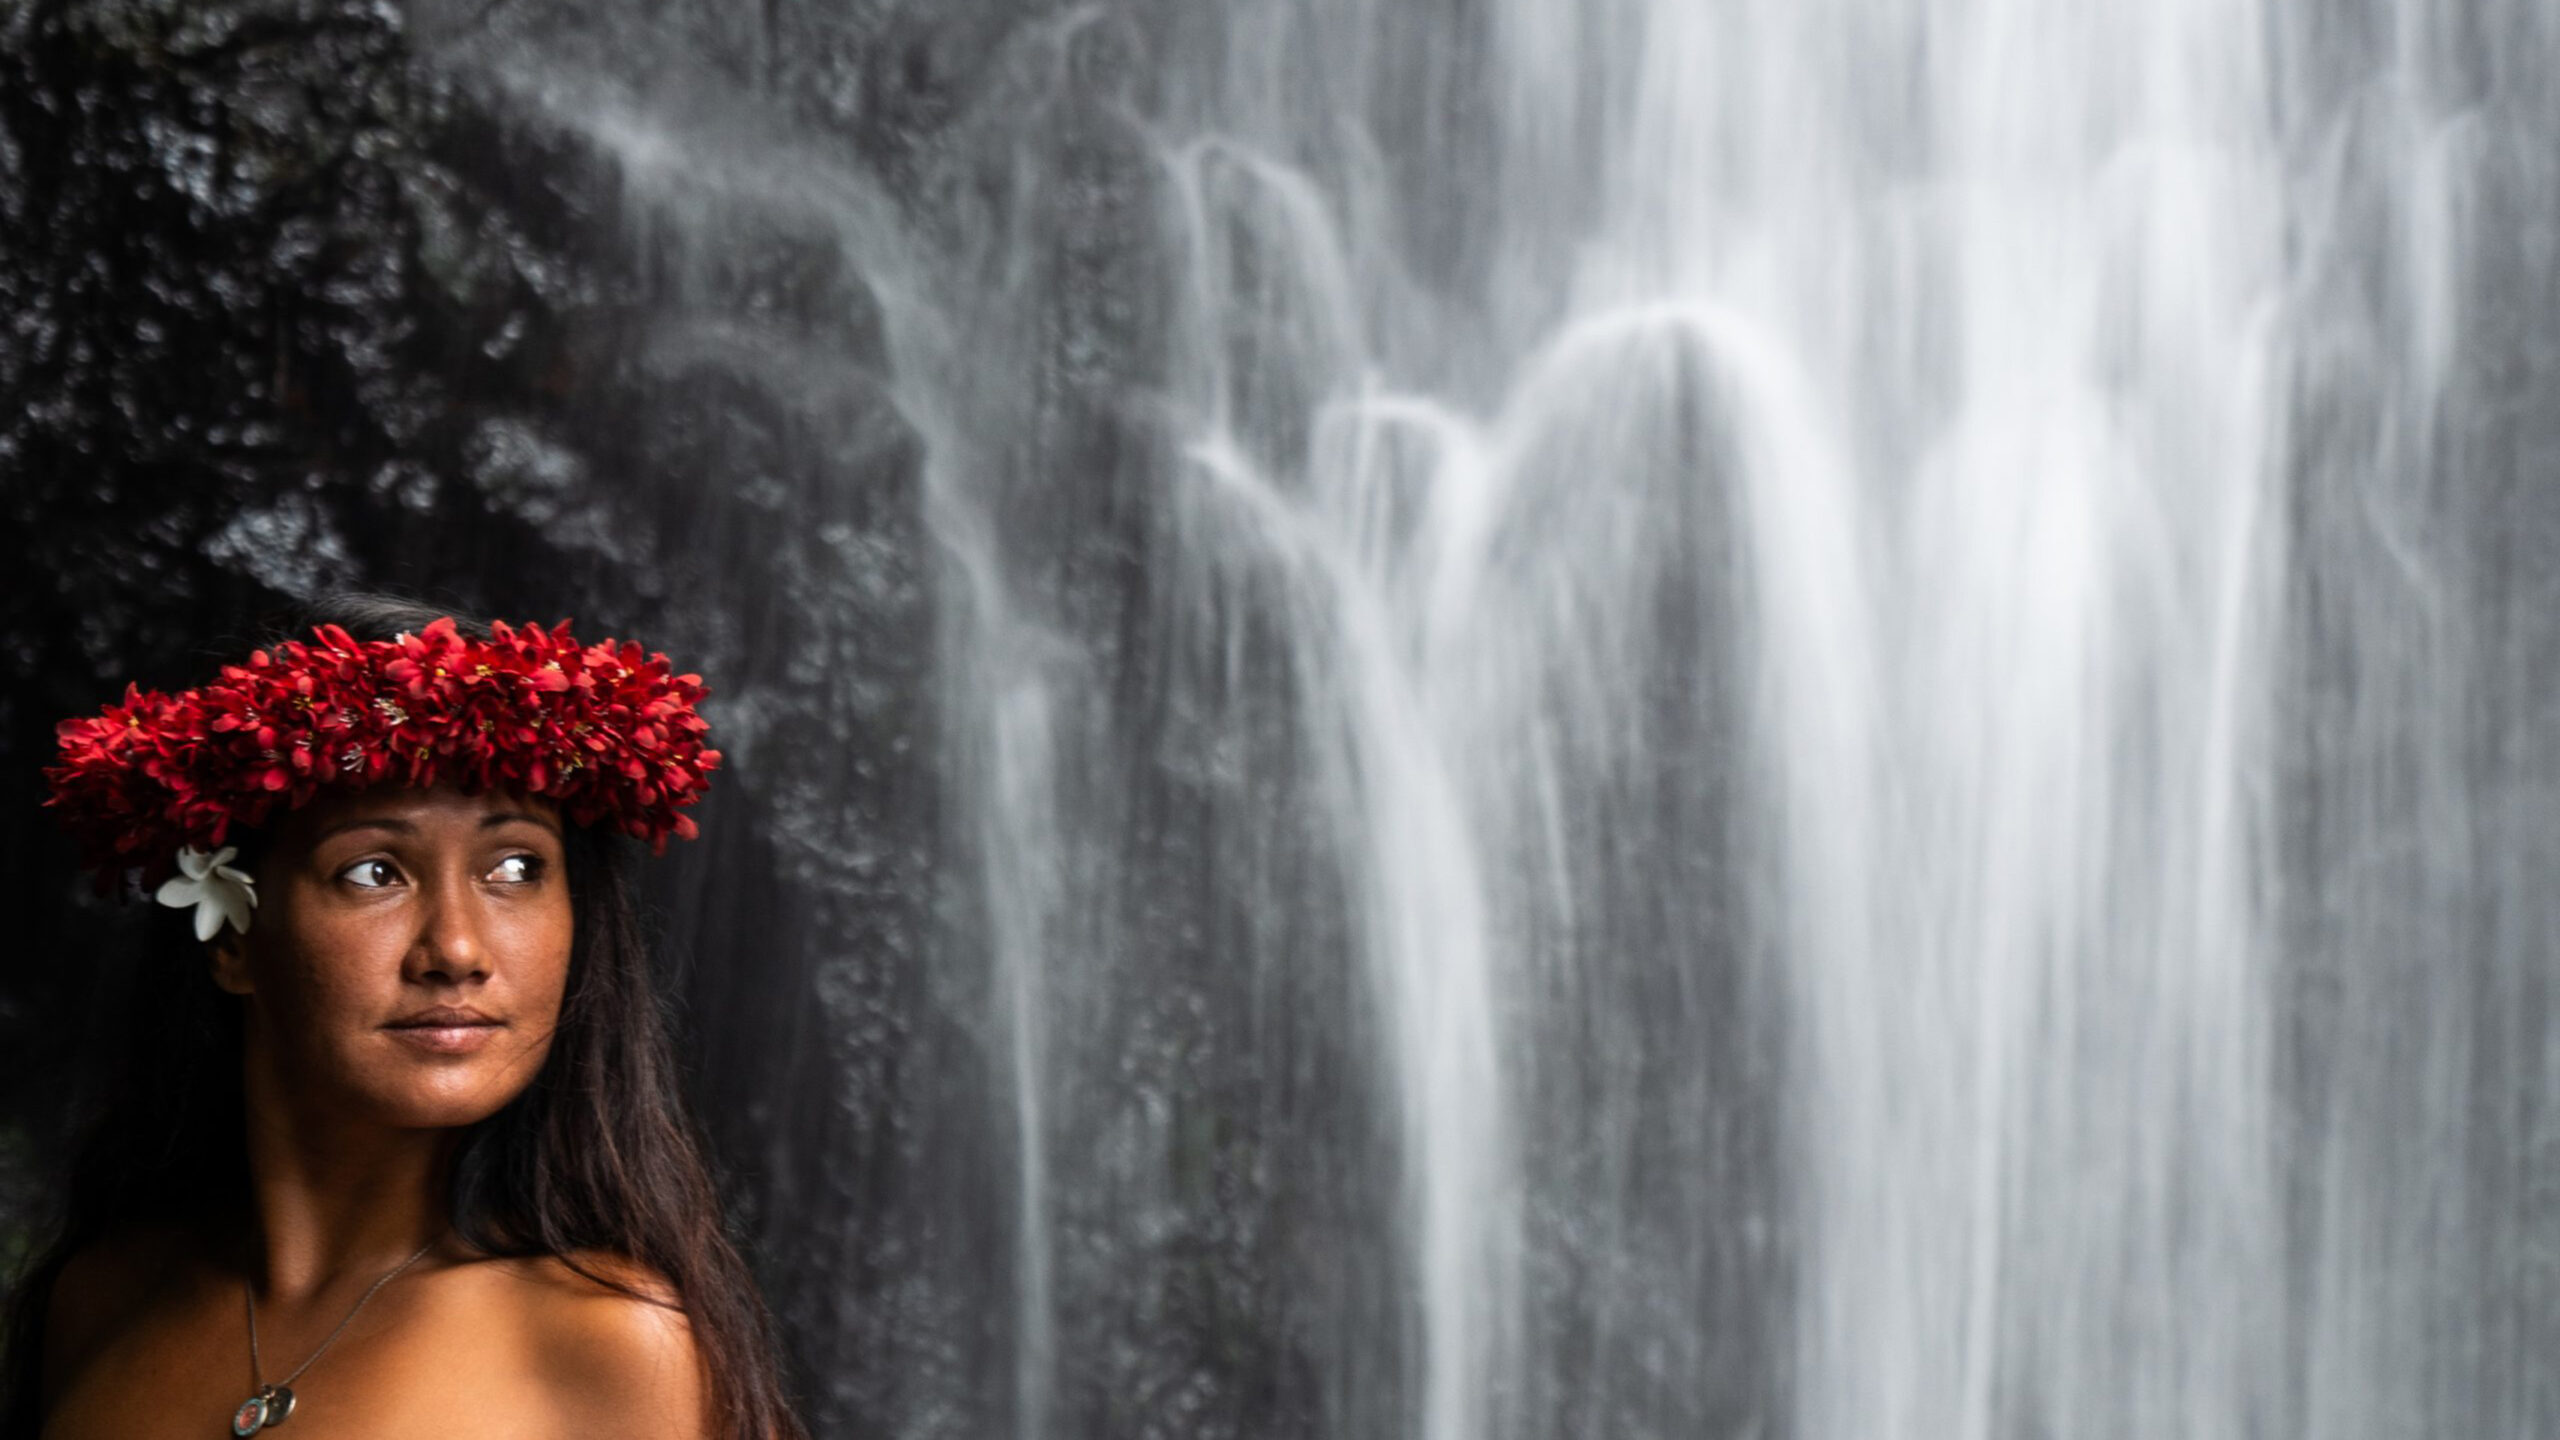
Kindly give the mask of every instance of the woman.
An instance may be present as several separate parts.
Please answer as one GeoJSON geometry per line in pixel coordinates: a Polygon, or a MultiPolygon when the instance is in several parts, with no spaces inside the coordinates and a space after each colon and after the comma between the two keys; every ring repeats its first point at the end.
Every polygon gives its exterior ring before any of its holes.
{"type": "Polygon", "coordinates": [[[66,723],[53,800],[105,876],[140,867],[171,916],[172,963],[145,968],[124,1073],[75,1164],[63,1232],[22,1279],[10,1321],[6,1434],[54,1439],[244,1436],[286,1425],[311,1437],[794,1437],[760,1298],[721,1225],[715,1196],[681,1102],[625,889],[629,840],[691,836],[686,815],[720,757],[701,745],[700,683],[631,645],[580,646],[566,630],[472,628],[403,602],[358,597],[313,613],[308,642],[280,644],[179,697],[136,694],[96,718],[66,723]]]}

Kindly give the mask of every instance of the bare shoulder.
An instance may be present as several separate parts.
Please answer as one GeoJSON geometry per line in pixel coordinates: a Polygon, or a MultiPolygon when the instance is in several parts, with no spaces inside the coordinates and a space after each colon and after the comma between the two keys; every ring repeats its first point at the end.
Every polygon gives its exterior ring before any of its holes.
{"type": "Polygon", "coordinates": [[[186,1263],[192,1252],[189,1235],[177,1226],[146,1226],[109,1235],[74,1252],[56,1274],[45,1304],[43,1370],[47,1391],[57,1391],[63,1380],[106,1344],[164,1288],[172,1269],[186,1263]]]}
{"type": "Polygon", "coordinates": [[[698,1440],[707,1435],[707,1389],[692,1328],[672,1284],[660,1273],[623,1257],[601,1252],[583,1252],[566,1257],[541,1257],[489,1262],[490,1277],[525,1343],[522,1355],[549,1400],[564,1435],[612,1434],[642,1440],[698,1440]]]}

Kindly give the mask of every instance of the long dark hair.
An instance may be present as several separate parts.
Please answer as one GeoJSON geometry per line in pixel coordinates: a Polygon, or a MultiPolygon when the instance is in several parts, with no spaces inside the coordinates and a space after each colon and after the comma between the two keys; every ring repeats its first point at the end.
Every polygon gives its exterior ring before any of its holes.
{"type": "MultiPolygon", "coordinates": [[[[633,843],[573,825],[565,838],[575,941],[557,1029],[544,1067],[524,1093],[464,1135],[452,1172],[449,1203],[460,1238],[489,1257],[557,1257],[591,1279],[658,1304],[616,1265],[600,1271],[580,1256],[622,1257],[662,1274],[687,1318],[705,1367],[715,1433],[738,1440],[799,1440],[804,1435],[783,1394],[769,1317],[748,1268],[727,1236],[715,1188],[680,1092],[664,1019],[629,896],[633,843]]],[[[247,1209],[250,1184],[244,1161],[239,1004],[209,983],[198,947],[181,924],[155,931],[168,952],[137,968],[124,1008],[126,1045],[72,1164],[60,1231],[20,1277],[10,1304],[0,1435],[34,1439],[42,1425],[43,1322],[54,1281],[73,1254],[139,1226],[203,1221],[211,1208],[247,1209]]],[[[363,640],[419,631],[444,612],[381,596],[339,596],[310,606],[292,633],[333,622],[363,640]]]]}

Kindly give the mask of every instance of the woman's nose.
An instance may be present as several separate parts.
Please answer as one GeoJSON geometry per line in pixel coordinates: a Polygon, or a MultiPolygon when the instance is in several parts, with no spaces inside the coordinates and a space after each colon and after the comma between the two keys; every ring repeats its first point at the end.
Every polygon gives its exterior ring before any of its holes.
{"type": "Polygon", "coordinates": [[[413,980],[454,983],[485,978],[488,973],[487,926],[481,903],[469,885],[430,884],[422,898],[425,903],[419,935],[413,945],[408,968],[413,980]]]}

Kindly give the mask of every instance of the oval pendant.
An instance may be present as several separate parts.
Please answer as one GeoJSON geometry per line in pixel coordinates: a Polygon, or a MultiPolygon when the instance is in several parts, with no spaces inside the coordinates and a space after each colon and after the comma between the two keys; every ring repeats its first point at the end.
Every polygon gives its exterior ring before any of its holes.
{"type": "Polygon", "coordinates": [[[265,1394],[265,1415],[262,1422],[262,1427],[272,1427],[282,1424],[291,1414],[295,1405],[295,1394],[288,1386],[276,1385],[267,1387],[265,1394]]]}
{"type": "Polygon", "coordinates": [[[231,1423],[232,1434],[236,1437],[246,1437],[254,1434],[268,1423],[268,1409],[266,1396],[262,1393],[250,1397],[236,1410],[231,1423]]]}

